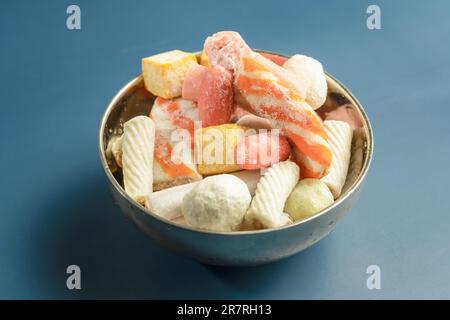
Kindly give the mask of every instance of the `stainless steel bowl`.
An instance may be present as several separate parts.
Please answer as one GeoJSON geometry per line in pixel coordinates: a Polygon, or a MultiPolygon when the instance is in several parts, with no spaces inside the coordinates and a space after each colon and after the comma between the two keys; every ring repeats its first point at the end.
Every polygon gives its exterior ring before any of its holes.
{"type": "Polygon", "coordinates": [[[351,104],[359,116],[364,125],[365,142],[363,152],[363,165],[357,178],[332,205],[306,220],[300,221],[288,226],[274,229],[238,232],[212,232],[199,230],[173,223],[147,211],[139,204],[126,195],[122,186],[122,179],[120,171],[112,172],[113,166],[108,163],[105,151],[109,138],[113,135],[121,132],[123,123],[136,115],[148,115],[155,97],[146,91],[143,86],[143,80],[141,76],[134,79],[127,84],[117,93],[109,104],[102,118],[99,135],[99,150],[101,162],[110,188],[114,198],[124,214],[134,222],[140,230],[163,245],[176,252],[193,258],[205,264],[232,266],[264,264],[290,256],[303,250],[322,239],[333,230],[339,220],[348,212],[358,197],[371,162],[373,150],[373,136],[370,122],[362,106],[346,87],[327,73],[328,89],[328,96],[327,103],[336,105],[351,104]]]}

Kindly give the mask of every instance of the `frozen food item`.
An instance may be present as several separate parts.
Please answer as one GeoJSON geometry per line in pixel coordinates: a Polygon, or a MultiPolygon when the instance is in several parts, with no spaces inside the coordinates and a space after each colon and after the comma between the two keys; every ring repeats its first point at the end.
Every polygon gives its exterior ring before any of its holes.
{"type": "MultiPolygon", "coordinates": [[[[147,198],[146,207],[149,211],[162,217],[173,221],[178,220],[182,215],[181,207],[184,196],[194,188],[200,181],[181,185],[165,189],[151,193],[147,198]]],[[[257,184],[261,176],[260,170],[242,170],[230,174],[242,180],[246,185],[252,197],[255,192],[257,184]]]]}
{"type": "Polygon", "coordinates": [[[231,72],[220,66],[213,66],[208,68],[202,78],[198,95],[198,107],[200,120],[202,121],[202,127],[206,127],[228,123],[229,123],[233,110],[233,78],[231,72]]]}
{"type": "Polygon", "coordinates": [[[304,179],[299,181],[287,199],[284,209],[294,221],[305,219],[313,215],[332,204],[334,201],[333,195],[325,183],[318,179],[304,179]]]}
{"type": "Polygon", "coordinates": [[[204,51],[207,56],[210,65],[220,65],[229,70],[231,70],[235,76],[242,63],[241,60],[242,57],[248,57],[253,59],[263,66],[286,86],[295,92],[300,97],[305,98],[307,88],[291,71],[287,70],[268,59],[264,57],[260,54],[252,51],[242,38],[237,32],[227,31],[221,31],[207,38],[204,45],[204,51]]]}
{"type": "Polygon", "coordinates": [[[109,166],[112,172],[116,172],[118,168],[122,168],[122,135],[116,135],[112,137],[111,137],[108,143],[105,153],[109,166]]]}
{"type": "Polygon", "coordinates": [[[284,161],[288,159],[291,153],[291,149],[288,141],[286,137],[280,135],[275,132],[264,132],[258,134],[247,136],[240,140],[236,148],[237,162],[242,169],[250,170],[266,168],[277,162],[284,161]]]}
{"type": "Polygon", "coordinates": [[[295,162],[300,166],[302,178],[320,178],[328,172],[332,157],[326,134],[321,120],[308,104],[302,101],[293,91],[286,87],[263,66],[251,58],[242,57],[242,68],[238,70],[235,82],[235,93],[240,104],[246,106],[248,110],[257,115],[270,120],[273,128],[280,128],[282,133],[290,140],[295,162]]]}
{"type": "Polygon", "coordinates": [[[221,31],[209,37],[205,40],[203,51],[207,59],[210,66],[219,65],[233,72],[237,69],[240,63],[240,57],[252,54],[252,51],[242,38],[239,33],[231,31],[221,31]]]}
{"type": "Polygon", "coordinates": [[[355,109],[350,103],[346,103],[339,105],[335,102],[333,98],[328,97],[324,105],[318,109],[316,111],[322,119],[327,120],[337,120],[346,122],[354,129],[361,128],[363,125],[361,117],[355,109]]]}
{"type": "Polygon", "coordinates": [[[264,57],[276,64],[282,66],[288,59],[288,58],[274,54],[265,52],[261,52],[260,54],[264,57]]]}
{"type": "Polygon", "coordinates": [[[193,101],[197,102],[200,90],[200,87],[204,77],[208,69],[207,67],[201,65],[195,64],[190,67],[186,73],[185,79],[183,83],[182,92],[182,98],[193,101]]]}
{"type": "Polygon", "coordinates": [[[273,228],[283,226],[291,223],[292,221],[288,214],[283,212],[286,200],[298,181],[299,177],[299,168],[293,161],[286,161],[277,163],[270,167],[258,183],[252,202],[245,216],[246,223],[265,228],[273,228]]]}
{"type": "Polygon", "coordinates": [[[307,95],[307,91],[308,89],[307,84],[300,81],[296,75],[290,71],[276,64],[255,52],[251,58],[256,61],[267,70],[271,73],[286,87],[298,96],[301,100],[305,100],[307,95]]]}
{"type": "Polygon", "coordinates": [[[151,111],[150,116],[155,122],[156,126],[156,134],[153,171],[154,173],[154,190],[159,190],[170,187],[195,181],[202,178],[198,172],[197,167],[193,160],[194,134],[195,121],[199,121],[197,105],[194,102],[180,98],[168,100],[158,97],[155,101],[151,111]]]}
{"type": "Polygon", "coordinates": [[[331,152],[321,120],[311,107],[304,101],[306,97],[307,85],[299,80],[292,72],[281,67],[260,55],[252,51],[237,33],[228,31],[218,33],[208,38],[205,42],[204,49],[211,65],[220,65],[234,72],[235,79],[234,84],[235,101],[240,105],[255,115],[271,120],[272,127],[283,129],[282,133],[289,138],[293,146],[294,161],[300,166],[302,177],[320,178],[326,174],[331,163],[331,152]]]}
{"type": "Polygon", "coordinates": [[[146,208],[151,212],[157,215],[170,220],[176,219],[178,217],[182,216],[181,205],[184,196],[194,188],[198,181],[196,182],[180,185],[155,192],[151,193],[147,198],[146,208]]]}
{"type": "Polygon", "coordinates": [[[250,128],[255,129],[272,129],[272,126],[270,121],[269,120],[249,113],[249,114],[244,115],[237,120],[236,124],[250,128]]]}
{"type": "Polygon", "coordinates": [[[327,96],[327,83],[325,74],[321,63],[313,58],[307,56],[296,54],[287,60],[283,65],[284,68],[291,71],[307,86],[306,101],[313,109],[316,109],[323,105],[327,96]]]}
{"type": "Polygon", "coordinates": [[[142,59],[142,71],[145,87],[149,91],[156,96],[168,99],[181,96],[183,83],[187,70],[193,65],[197,64],[196,56],[194,54],[185,52],[178,50],[171,51],[159,54],[142,59]]]}
{"type": "Polygon", "coordinates": [[[137,116],[125,122],[124,129],[122,147],[123,156],[122,157],[124,186],[125,192],[134,200],[144,205],[147,196],[152,192],[153,176],[152,170],[153,166],[153,158],[155,139],[155,124],[148,116],[137,116]]]}
{"type": "Polygon", "coordinates": [[[199,65],[194,65],[187,71],[185,80],[183,85],[182,94],[183,98],[198,102],[199,117],[202,122],[202,127],[205,127],[229,123],[233,110],[233,79],[231,73],[221,66],[206,67],[199,65]]]}
{"type": "Polygon", "coordinates": [[[225,125],[213,126],[196,130],[195,137],[195,146],[196,158],[198,166],[198,171],[203,175],[207,175],[231,172],[241,170],[240,166],[236,163],[235,150],[236,146],[240,139],[244,138],[246,128],[233,124],[223,124],[225,125]]]}
{"type": "Polygon", "coordinates": [[[324,123],[325,128],[333,155],[332,161],[329,173],[321,179],[330,189],[335,199],[339,197],[341,191],[346,179],[348,170],[351,153],[352,129],[348,123],[342,121],[330,120],[326,120],[324,123]]]}
{"type": "Polygon", "coordinates": [[[251,113],[240,106],[235,104],[233,113],[230,120],[235,123],[242,126],[254,129],[272,129],[272,126],[270,120],[257,116],[251,113]]]}
{"type": "Polygon", "coordinates": [[[365,132],[363,128],[358,128],[353,130],[353,134],[351,151],[351,155],[348,172],[347,176],[346,181],[342,190],[344,192],[355,182],[359,175],[361,171],[363,163],[364,158],[365,138],[365,132]]]}
{"type": "Polygon", "coordinates": [[[241,180],[233,175],[225,174],[207,177],[201,181],[189,192],[184,197],[182,203],[182,212],[187,224],[193,227],[207,230],[227,232],[235,230],[241,223],[248,207],[251,201],[251,196],[246,184],[241,180]]]}

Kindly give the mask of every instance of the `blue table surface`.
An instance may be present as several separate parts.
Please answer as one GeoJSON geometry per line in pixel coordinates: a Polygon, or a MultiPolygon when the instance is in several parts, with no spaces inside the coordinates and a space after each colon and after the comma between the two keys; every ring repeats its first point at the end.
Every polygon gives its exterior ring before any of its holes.
{"type": "Polygon", "coordinates": [[[194,1],[89,1],[75,1],[81,8],[81,30],[69,31],[66,27],[66,8],[72,1],[3,1],[0,5],[0,94],[1,98],[0,161],[2,172],[0,182],[0,298],[238,298],[288,299],[365,298],[450,298],[450,208],[449,204],[450,158],[450,3],[446,1],[374,1],[381,8],[382,30],[367,30],[366,10],[371,1],[194,1]],[[288,259],[261,267],[223,268],[206,266],[172,253],[150,240],[125,218],[113,203],[97,153],[97,131],[106,105],[119,88],[140,72],[140,58],[175,48],[190,51],[199,51],[206,36],[220,30],[238,30],[251,46],[289,54],[302,53],[319,59],[327,70],[347,85],[363,104],[372,122],[375,136],[375,151],[372,166],[359,201],[330,235],[309,249],[288,259]],[[78,264],[82,271],[82,290],[66,289],[66,266],[78,264]],[[368,290],[366,268],[373,263],[381,268],[381,290],[368,290]]]}

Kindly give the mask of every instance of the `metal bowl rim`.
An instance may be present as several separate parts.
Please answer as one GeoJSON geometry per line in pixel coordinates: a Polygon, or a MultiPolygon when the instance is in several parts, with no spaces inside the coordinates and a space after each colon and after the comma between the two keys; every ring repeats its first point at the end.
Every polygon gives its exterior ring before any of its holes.
{"type": "MultiPolygon", "coordinates": [[[[99,153],[102,166],[109,181],[119,193],[123,197],[134,207],[141,213],[152,217],[166,224],[170,227],[180,228],[186,231],[215,235],[232,236],[254,235],[282,231],[291,228],[297,227],[328,213],[345,201],[363,182],[369,169],[373,155],[374,138],[370,121],[363,107],[357,98],[351,93],[349,89],[333,76],[325,71],[326,76],[337,84],[342,90],[346,92],[356,105],[363,117],[368,132],[366,157],[358,177],[351,187],[331,205],[312,216],[306,219],[294,222],[294,223],[281,227],[257,230],[244,231],[219,232],[192,228],[186,225],[181,225],[157,215],[149,211],[145,210],[142,206],[127,195],[122,187],[117,181],[109,168],[105,153],[105,147],[103,141],[104,132],[107,121],[113,108],[128,91],[132,87],[138,84],[142,81],[142,74],[136,77],[130,81],[118,91],[109,103],[102,117],[99,130],[98,143],[99,153]]],[[[271,51],[254,49],[259,52],[272,54],[287,58],[291,57],[290,56],[271,51]]],[[[196,55],[201,54],[197,51],[196,55]]]]}

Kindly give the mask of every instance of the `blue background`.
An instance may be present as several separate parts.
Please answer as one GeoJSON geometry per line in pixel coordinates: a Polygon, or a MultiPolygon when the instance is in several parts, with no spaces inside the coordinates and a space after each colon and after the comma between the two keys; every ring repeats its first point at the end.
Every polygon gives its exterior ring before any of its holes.
{"type": "Polygon", "coordinates": [[[128,1],[73,1],[81,7],[82,30],[66,30],[66,11],[69,1],[2,1],[0,7],[0,72],[0,144],[0,298],[295,298],[300,299],[335,298],[450,298],[450,208],[449,203],[450,117],[450,3],[446,1],[373,1],[382,9],[382,31],[369,31],[366,27],[368,1],[194,1],[128,1]],[[251,46],[290,54],[303,53],[318,58],[328,71],[346,84],[365,106],[373,125],[376,145],[373,163],[360,200],[331,235],[311,248],[289,259],[261,267],[247,268],[227,268],[209,267],[176,255],[157,245],[137,230],[113,204],[97,154],[97,135],[99,122],[106,105],[119,88],[140,72],[140,58],[175,48],[191,51],[199,50],[207,34],[229,29],[239,31],[251,46]],[[71,264],[81,265],[82,273],[82,291],[66,290],[66,267],[71,264]],[[366,289],[366,267],[372,264],[380,265],[382,275],[382,290],[366,289]]]}

